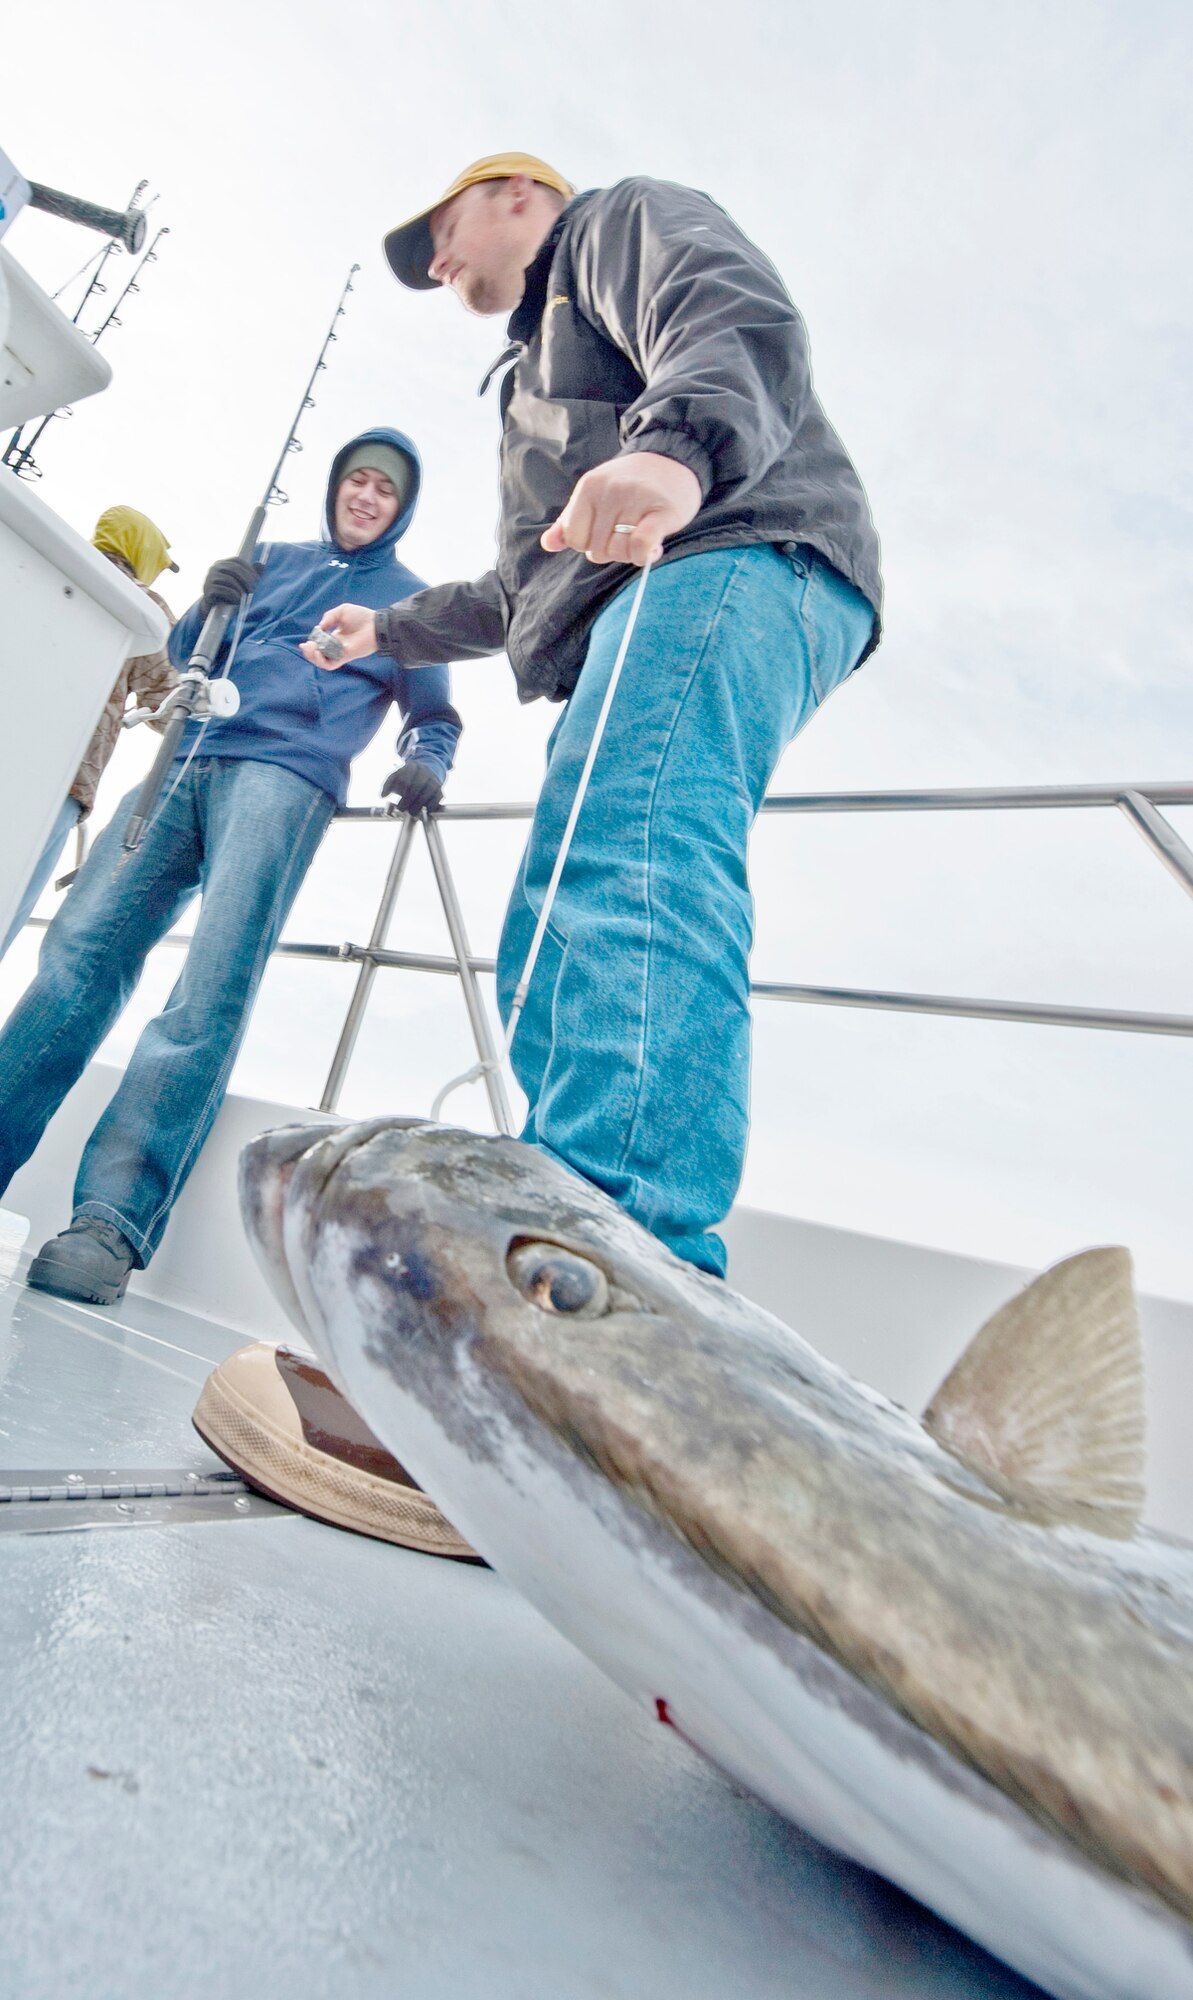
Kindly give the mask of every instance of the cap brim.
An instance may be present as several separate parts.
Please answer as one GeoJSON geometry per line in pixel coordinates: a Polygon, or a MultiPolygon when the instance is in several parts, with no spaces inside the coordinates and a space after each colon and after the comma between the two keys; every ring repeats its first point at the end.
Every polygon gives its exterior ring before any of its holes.
{"type": "Polygon", "coordinates": [[[440,282],[428,276],[428,268],[435,253],[430,227],[432,208],[387,233],[384,239],[385,256],[396,278],[406,287],[417,290],[437,289],[440,282]]]}

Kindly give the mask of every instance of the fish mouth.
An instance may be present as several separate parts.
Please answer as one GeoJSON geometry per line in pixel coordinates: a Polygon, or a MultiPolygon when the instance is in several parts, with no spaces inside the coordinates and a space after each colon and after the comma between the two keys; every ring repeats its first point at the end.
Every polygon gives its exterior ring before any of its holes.
{"type": "Polygon", "coordinates": [[[239,1203],[243,1225],[254,1257],[268,1284],[305,1344],[313,1346],[311,1329],[293,1282],[284,1249],[284,1218],[286,1198],[297,1166],[314,1145],[338,1128],[327,1121],[275,1127],[257,1136],[241,1150],[238,1172],[239,1203]]]}
{"type": "Polygon", "coordinates": [[[380,1129],[420,1121],[391,1118],[357,1122],[328,1118],[269,1129],[250,1141],[241,1151],[238,1176],[241,1216],[251,1249],[264,1277],[306,1345],[316,1350],[321,1318],[302,1279],[303,1260],[293,1264],[286,1236],[294,1234],[287,1221],[291,1192],[298,1176],[307,1212],[312,1200],[319,1198],[339,1163],[380,1129]]]}

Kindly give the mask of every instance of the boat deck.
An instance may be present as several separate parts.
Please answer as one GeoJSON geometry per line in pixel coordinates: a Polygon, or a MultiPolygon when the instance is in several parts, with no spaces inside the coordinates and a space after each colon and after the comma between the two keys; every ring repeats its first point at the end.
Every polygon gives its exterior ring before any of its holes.
{"type": "Polygon", "coordinates": [[[725,2000],[1027,2000],[1032,1988],[885,1883],[836,1858],[731,1784],[635,1707],[490,1572],[403,1551],[311,1522],[242,1493],[192,1431],[189,1414],[206,1373],[244,1336],[140,1295],[105,1310],[74,1307],[26,1290],[12,1244],[0,1310],[0,1475],[4,1618],[0,1622],[6,1807],[0,1871],[0,1990],[30,2000],[274,1999],[435,2000],[725,2000]]]}

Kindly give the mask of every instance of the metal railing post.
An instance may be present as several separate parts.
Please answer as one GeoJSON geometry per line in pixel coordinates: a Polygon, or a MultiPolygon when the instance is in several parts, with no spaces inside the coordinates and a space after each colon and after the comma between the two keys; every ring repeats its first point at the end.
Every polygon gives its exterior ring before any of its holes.
{"type": "Polygon", "coordinates": [[[478,1056],[484,1066],[484,1080],[493,1116],[499,1132],[512,1136],[514,1126],[497,1052],[473,966],[462,914],[456,895],[439,828],[430,814],[422,814],[422,821],[463,989],[478,1056]]]}
{"type": "Polygon", "coordinates": [[[1135,789],[1124,793],[1118,802],[1120,809],[1136,828],[1149,846],[1187,892],[1193,896],[1193,852],[1149,800],[1135,789]]]}
{"type": "MultiPolygon", "coordinates": [[[[375,958],[368,956],[362,959],[356,985],[333,1057],[319,1106],[322,1111],[336,1111],[347,1070],[356,1046],[377,965],[375,958]]],[[[384,946],[412,844],[415,821],[403,815],[370,938],[368,950],[384,946]]]]}

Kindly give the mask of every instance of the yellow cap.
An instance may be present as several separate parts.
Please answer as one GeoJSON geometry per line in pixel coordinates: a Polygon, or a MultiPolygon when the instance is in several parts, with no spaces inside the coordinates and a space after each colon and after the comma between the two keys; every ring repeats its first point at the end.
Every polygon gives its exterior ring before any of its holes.
{"type": "Polygon", "coordinates": [[[559,172],[537,157],[522,152],[509,152],[486,157],[465,168],[445,191],[411,219],[389,231],[384,238],[385,254],[395,277],[411,289],[432,289],[439,282],[428,277],[428,268],[435,253],[428,220],[434,211],[469,187],[486,181],[504,179],[521,173],[571,200],[576,190],[559,172]]]}
{"type": "Polygon", "coordinates": [[[177,571],[178,565],[170,559],[168,541],[157,526],[144,514],[128,506],[118,505],[106,509],[99,518],[92,539],[93,545],[102,552],[119,554],[134,571],[138,581],[145,585],[152,584],[164,570],[177,571]]]}

